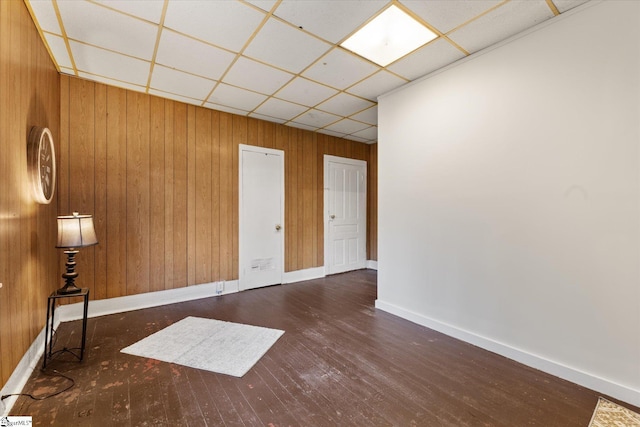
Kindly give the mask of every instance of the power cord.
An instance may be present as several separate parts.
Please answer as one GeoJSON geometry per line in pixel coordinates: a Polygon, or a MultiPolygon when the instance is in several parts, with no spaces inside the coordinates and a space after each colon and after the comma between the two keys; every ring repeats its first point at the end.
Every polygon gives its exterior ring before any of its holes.
{"type": "MultiPolygon", "coordinates": [[[[45,375],[52,377],[61,377],[69,381],[70,383],[67,387],[63,389],[50,394],[45,396],[36,397],[29,393],[14,393],[0,396],[0,402],[1,402],[10,397],[15,396],[25,396],[30,398],[36,401],[40,401],[56,396],[65,392],[71,389],[75,385],[75,381],[70,377],[61,373],[53,368],[52,373],[48,373],[43,367],[39,370],[45,375]]],[[[57,332],[55,329],[51,332],[53,337],[51,347],[54,347],[56,343],[58,338],[57,332]]],[[[66,351],[76,355],[68,349],[64,348],[63,350],[58,350],[60,352],[66,351]]],[[[5,408],[4,402],[2,407],[5,408]]]]}
{"type": "Polygon", "coordinates": [[[0,396],[0,402],[12,396],[25,396],[37,401],[41,401],[58,395],[63,393],[71,389],[75,385],[75,381],[70,377],[61,373],[54,369],[52,374],[48,372],[41,368],[41,372],[46,375],[53,377],[61,377],[69,381],[70,383],[67,387],[61,390],[57,391],[45,396],[41,396],[37,397],[29,393],[16,393],[4,395],[0,396]]]}

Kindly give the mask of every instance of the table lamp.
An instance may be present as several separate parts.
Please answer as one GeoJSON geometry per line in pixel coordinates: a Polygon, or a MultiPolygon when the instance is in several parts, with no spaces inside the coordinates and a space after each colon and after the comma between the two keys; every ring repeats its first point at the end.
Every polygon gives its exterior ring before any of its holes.
{"type": "Polygon", "coordinates": [[[65,280],[65,285],[55,292],[59,295],[70,295],[81,292],[81,289],[76,286],[74,282],[78,274],[75,270],[76,263],[75,256],[80,248],[96,245],[98,243],[91,215],[83,215],[76,212],[68,216],[57,216],[58,231],[56,248],[65,248],[64,252],[67,256],[66,267],[66,272],[61,275],[65,280]]]}

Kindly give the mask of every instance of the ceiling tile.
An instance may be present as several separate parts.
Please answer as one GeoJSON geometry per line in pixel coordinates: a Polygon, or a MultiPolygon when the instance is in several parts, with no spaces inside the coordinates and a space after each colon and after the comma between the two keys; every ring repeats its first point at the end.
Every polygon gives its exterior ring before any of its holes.
{"type": "Polygon", "coordinates": [[[370,125],[359,122],[349,119],[343,119],[326,127],[325,129],[346,134],[351,134],[362,130],[370,127],[370,125]]]}
{"type": "Polygon", "coordinates": [[[162,16],[163,2],[161,1],[137,0],[93,0],[96,2],[131,15],[147,20],[156,24],[159,24],[162,16]]]}
{"type": "Polygon", "coordinates": [[[171,93],[161,91],[152,89],[150,89],[149,94],[165,98],[182,102],[189,104],[200,106],[202,101],[186,97],[171,93]]]}
{"type": "Polygon", "coordinates": [[[237,1],[171,0],[168,5],[164,23],[166,27],[227,49],[238,51],[243,48],[247,40],[254,32],[266,15],[252,7],[237,1]]]}
{"type": "Polygon", "coordinates": [[[356,120],[373,125],[377,124],[378,107],[376,105],[368,109],[355,115],[351,116],[352,119],[356,120]]]}
{"type": "Polygon", "coordinates": [[[340,119],[340,117],[336,115],[313,109],[312,109],[297,117],[293,120],[297,123],[306,125],[318,128],[324,127],[340,119]]]}
{"type": "Polygon", "coordinates": [[[334,131],[326,128],[322,128],[324,129],[319,129],[318,132],[324,134],[340,138],[344,137],[346,134],[343,132],[334,131]]]}
{"type": "Polygon", "coordinates": [[[38,22],[38,24],[42,30],[54,33],[60,35],[62,35],[55,10],[51,1],[37,0],[27,0],[38,22]]]}
{"type": "Polygon", "coordinates": [[[72,54],[78,70],[97,75],[138,85],[146,86],[150,69],[150,64],[151,63],[91,46],[71,41],[70,43],[72,54]]]}
{"type": "Polygon", "coordinates": [[[305,130],[312,131],[316,131],[317,129],[317,127],[299,123],[293,122],[288,122],[287,125],[293,127],[305,130]]]}
{"type": "Polygon", "coordinates": [[[150,60],[153,56],[158,30],[157,26],[92,3],[76,1],[58,2],[60,12],[67,36],[72,39],[142,59],[150,60]]]}
{"type": "Polygon", "coordinates": [[[406,6],[426,22],[442,33],[446,33],[495,6],[503,2],[503,0],[432,0],[428,1],[420,0],[400,0],[400,3],[406,6]]]}
{"type": "Polygon", "coordinates": [[[338,93],[338,91],[329,87],[309,80],[301,77],[297,77],[289,83],[274,95],[279,98],[311,107],[338,93]]]}
{"type": "Polygon", "coordinates": [[[304,106],[273,98],[271,98],[255,110],[255,113],[273,117],[282,119],[289,120],[307,110],[308,108],[304,106]]]}
{"type": "Polygon", "coordinates": [[[217,80],[221,77],[235,58],[236,55],[227,51],[179,34],[166,28],[162,32],[157,54],[156,58],[156,62],[163,65],[212,79],[217,80]]]}
{"type": "Polygon", "coordinates": [[[61,67],[74,68],[68,54],[67,47],[64,40],[61,36],[57,36],[49,33],[44,33],[45,38],[53,56],[54,61],[61,67]]]}
{"type": "Polygon", "coordinates": [[[378,130],[376,126],[371,126],[371,127],[358,131],[352,134],[351,136],[359,137],[369,141],[373,141],[377,140],[377,136],[378,130]]]}
{"type": "Polygon", "coordinates": [[[316,108],[320,110],[343,116],[347,116],[375,105],[371,102],[355,96],[343,92],[337,95],[317,106],[316,108]]]}
{"type": "Polygon", "coordinates": [[[246,58],[241,57],[232,67],[224,78],[223,81],[232,85],[245,88],[269,95],[273,94],[291,79],[293,75],[288,73],[246,58]]]}
{"type": "Polygon", "coordinates": [[[407,81],[387,71],[383,70],[348,89],[348,92],[377,102],[377,96],[404,85],[407,81]]]}
{"type": "Polygon", "coordinates": [[[266,12],[268,12],[272,9],[276,2],[276,0],[245,0],[246,2],[254,5],[255,6],[260,8],[266,12]]]}
{"type": "Polygon", "coordinates": [[[493,44],[508,38],[554,16],[545,0],[519,0],[506,3],[492,11],[449,35],[452,40],[471,53],[478,51],[493,44]]]}
{"type": "Polygon", "coordinates": [[[211,80],[169,68],[159,65],[155,65],[153,72],[150,87],[159,90],[182,95],[191,98],[202,100],[206,99],[216,82],[211,80]]]}
{"type": "Polygon", "coordinates": [[[221,84],[216,87],[213,93],[209,98],[208,102],[227,106],[247,111],[252,111],[267,98],[265,95],[260,94],[225,84],[221,84]]]}
{"type": "Polygon", "coordinates": [[[414,53],[396,62],[388,67],[388,69],[410,80],[413,80],[428,74],[440,68],[465,57],[465,54],[443,38],[439,38],[414,52],[414,53]]]}
{"type": "Polygon", "coordinates": [[[248,111],[243,110],[218,104],[206,103],[206,106],[213,109],[229,113],[243,116],[247,116],[248,115],[248,111]]]}
{"type": "Polygon", "coordinates": [[[379,12],[389,2],[385,0],[362,0],[316,1],[283,0],[276,10],[275,15],[328,41],[335,43],[343,40],[355,30],[379,12]]]}
{"type": "Polygon", "coordinates": [[[87,79],[98,82],[103,83],[107,85],[117,87],[134,91],[139,92],[145,92],[146,90],[145,86],[131,84],[120,81],[115,80],[82,72],[79,72],[77,76],[87,79]]]}
{"type": "Polygon", "coordinates": [[[272,18],[266,24],[259,32],[244,52],[244,55],[297,74],[309,65],[316,59],[330,49],[331,45],[307,34],[300,30],[272,18]]]}
{"type": "Polygon", "coordinates": [[[589,0],[553,0],[553,2],[556,6],[558,10],[562,13],[566,12],[566,11],[578,6],[587,2],[589,0]]]}
{"type": "Polygon", "coordinates": [[[287,120],[261,114],[258,114],[254,112],[249,114],[250,117],[254,118],[268,121],[281,124],[286,122],[287,120]]]}
{"type": "Polygon", "coordinates": [[[341,90],[346,88],[374,73],[379,67],[339,48],[337,48],[321,58],[317,63],[303,73],[304,76],[318,82],[323,83],[341,90]]]}

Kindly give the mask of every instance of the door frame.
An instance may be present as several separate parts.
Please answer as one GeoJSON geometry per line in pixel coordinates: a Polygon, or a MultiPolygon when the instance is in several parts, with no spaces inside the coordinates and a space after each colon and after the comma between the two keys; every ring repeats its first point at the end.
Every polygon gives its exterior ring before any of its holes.
{"type": "Polygon", "coordinates": [[[368,196],[367,175],[368,169],[366,160],[361,160],[330,155],[325,154],[323,161],[323,176],[323,188],[324,192],[323,205],[324,239],[324,266],[325,274],[331,274],[329,270],[329,226],[330,214],[328,209],[329,203],[329,163],[333,162],[346,164],[354,166],[364,166],[364,175],[363,179],[365,212],[364,242],[365,246],[365,257],[364,264],[366,268],[367,256],[366,257],[367,238],[367,215],[368,209],[367,200],[368,196]]]}
{"type": "Polygon", "coordinates": [[[239,271],[238,273],[239,291],[246,290],[243,286],[244,272],[244,260],[242,248],[243,242],[243,224],[244,220],[243,209],[243,168],[242,155],[243,151],[248,151],[266,154],[278,155],[282,158],[280,198],[281,202],[280,210],[281,214],[281,222],[282,228],[280,233],[281,245],[281,258],[279,275],[281,284],[284,276],[285,248],[285,237],[286,227],[284,227],[285,215],[285,180],[285,152],[281,150],[243,144],[239,144],[238,171],[239,169],[238,193],[239,207],[238,218],[239,229],[238,252],[238,265],[239,271]]]}

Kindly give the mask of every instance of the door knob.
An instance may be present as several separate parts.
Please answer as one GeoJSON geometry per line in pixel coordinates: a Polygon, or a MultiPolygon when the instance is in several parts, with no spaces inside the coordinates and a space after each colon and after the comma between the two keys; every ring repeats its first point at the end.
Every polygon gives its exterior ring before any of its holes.
{"type": "Polygon", "coordinates": [[[330,215],[330,219],[333,219],[331,220],[335,219],[335,215],[331,214],[333,215],[330,215]]]}
{"type": "Polygon", "coordinates": [[[275,228],[277,231],[281,230],[281,225],[279,224],[278,223],[275,227],[275,228]]]}

